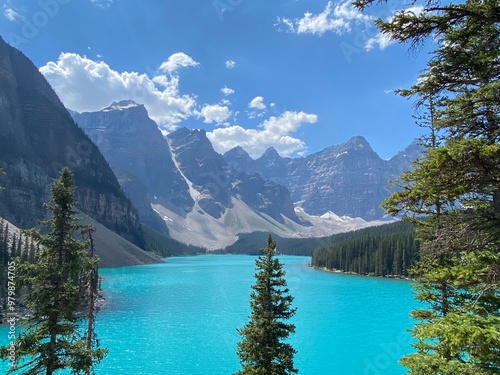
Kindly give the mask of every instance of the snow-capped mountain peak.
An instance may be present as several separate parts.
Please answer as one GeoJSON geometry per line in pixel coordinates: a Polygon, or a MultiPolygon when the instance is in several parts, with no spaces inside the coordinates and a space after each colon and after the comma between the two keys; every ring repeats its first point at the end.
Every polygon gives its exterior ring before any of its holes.
{"type": "Polygon", "coordinates": [[[121,111],[132,108],[137,107],[143,106],[137,103],[132,100],[123,100],[118,102],[114,102],[109,106],[103,109],[102,112],[117,111],[121,111]]]}

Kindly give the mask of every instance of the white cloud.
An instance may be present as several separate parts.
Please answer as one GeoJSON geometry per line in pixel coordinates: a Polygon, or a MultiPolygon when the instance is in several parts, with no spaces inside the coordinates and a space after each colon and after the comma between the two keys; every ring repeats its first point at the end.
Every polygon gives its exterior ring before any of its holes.
{"type": "Polygon", "coordinates": [[[211,105],[206,104],[202,108],[200,112],[201,116],[204,117],[204,123],[210,123],[215,122],[219,124],[223,123],[226,120],[231,116],[231,112],[227,106],[223,106],[218,104],[211,105]]]}
{"type": "Polygon", "coordinates": [[[367,51],[371,50],[377,46],[380,50],[384,50],[386,48],[390,45],[395,43],[395,41],[393,40],[386,34],[380,32],[374,37],[372,37],[368,39],[365,43],[364,49],[367,51]]]}
{"type": "Polygon", "coordinates": [[[235,90],[227,87],[228,86],[225,86],[219,90],[225,95],[226,96],[227,96],[231,95],[235,93],[235,90]]]}
{"type": "Polygon", "coordinates": [[[263,101],[264,101],[264,98],[262,96],[258,96],[253,99],[252,99],[248,105],[249,108],[252,108],[262,110],[266,109],[266,106],[263,101]]]}
{"type": "Polygon", "coordinates": [[[358,24],[371,22],[373,17],[365,14],[354,8],[351,0],[347,0],[334,6],[332,1],[328,2],[325,9],[320,13],[316,15],[310,12],[306,12],[302,18],[294,20],[282,17],[278,19],[277,27],[281,24],[285,25],[287,31],[298,34],[311,34],[321,36],[327,32],[334,32],[340,34],[350,31],[353,23],[358,24]]]}
{"type": "Polygon", "coordinates": [[[173,130],[178,123],[194,114],[197,99],[191,95],[180,95],[179,90],[179,77],[172,74],[167,75],[161,74],[151,78],[146,75],[135,72],[117,72],[104,62],[97,62],[73,53],[62,53],[56,62],[50,62],[39,69],[46,78],[59,96],[66,107],[80,112],[89,111],[96,111],[108,106],[113,102],[126,99],[131,99],[138,103],[145,105],[151,118],[166,129],[173,130]]]}
{"type": "Polygon", "coordinates": [[[3,8],[4,12],[4,16],[7,20],[12,21],[12,22],[17,20],[20,16],[15,10],[5,4],[4,4],[3,8]]]}
{"type": "MultiPolygon", "coordinates": [[[[334,5],[333,1],[329,1],[323,11],[317,15],[307,11],[302,18],[293,19],[282,17],[278,18],[277,27],[284,25],[285,31],[297,34],[309,34],[321,36],[327,32],[334,32],[340,35],[352,32],[353,26],[357,26],[360,35],[365,35],[370,34],[375,36],[365,38],[364,43],[364,51],[370,51],[377,47],[382,50],[395,43],[387,34],[383,34],[379,32],[374,32],[374,16],[365,14],[358,10],[354,7],[351,0],[344,0],[334,5]]],[[[400,12],[418,15],[424,11],[424,7],[420,6],[412,6],[400,12]]],[[[390,12],[386,20],[390,21],[394,18],[395,12],[390,12]]]]}
{"type": "Polygon", "coordinates": [[[232,60],[228,60],[225,62],[225,66],[227,69],[231,69],[235,68],[236,64],[236,62],[232,60]]]}
{"type": "MultiPolygon", "coordinates": [[[[396,42],[387,34],[385,34],[378,32],[375,36],[368,39],[365,43],[364,50],[369,51],[378,46],[379,50],[383,50],[396,42]]],[[[424,11],[424,7],[420,6],[412,6],[400,12],[403,13],[411,13],[417,16],[424,11]]],[[[387,19],[387,22],[391,22],[395,15],[395,14],[387,19]]]]}
{"type": "Polygon", "coordinates": [[[179,68],[184,67],[199,66],[199,63],[186,54],[182,52],[178,52],[171,55],[168,60],[162,63],[159,69],[162,71],[172,73],[178,70],[179,68]]]}
{"type": "Polygon", "coordinates": [[[266,149],[272,146],[283,156],[289,156],[295,153],[306,150],[306,145],[302,140],[292,137],[290,134],[296,131],[304,124],[312,124],[317,122],[317,115],[302,112],[286,111],[278,117],[273,116],[266,120],[256,129],[246,129],[238,125],[229,126],[224,128],[217,128],[207,134],[217,152],[223,153],[239,145],[245,149],[254,158],[261,156],[266,149]]]}

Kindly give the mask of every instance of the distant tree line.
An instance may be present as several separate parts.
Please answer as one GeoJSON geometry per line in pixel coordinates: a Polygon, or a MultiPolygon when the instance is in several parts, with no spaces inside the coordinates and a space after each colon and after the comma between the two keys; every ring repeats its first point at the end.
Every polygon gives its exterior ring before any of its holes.
{"type": "Polygon", "coordinates": [[[7,282],[8,278],[7,267],[9,261],[19,258],[24,262],[34,263],[36,258],[37,251],[39,250],[39,245],[34,242],[31,238],[22,232],[18,233],[13,231],[9,228],[9,224],[2,219],[0,222],[0,301],[0,315],[3,315],[6,310],[7,294],[7,282]]]}
{"type": "Polygon", "coordinates": [[[325,246],[316,249],[313,253],[311,262],[312,266],[323,268],[366,275],[385,276],[391,275],[400,276],[408,276],[410,269],[419,256],[419,243],[415,237],[415,232],[412,224],[405,222],[397,222],[389,224],[336,235],[330,238],[331,242],[325,246]]]}
{"type": "Polygon", "coordinates": [[[207,252],[205,248],[184,244],[164,234],[157,231],[146,225],[142,225],[141,227],[144,238],[145,249],[146,249],[155,253],[162,257],[166,257],[184,255],[194,255],[207,252]]]}
{"type": "MultiPolygon", "coordinates": [[[[273,237],[277,245],[277,253],[285,255],[311,256],[314,250],[322,244],[322,243],[329,242],[332,237],[318,238],[283,238],[273,233],[273,237]]],[[[260,255],[259,246],[266,241],[268,234],[267,232],[255,232],[251,233],[238,235],[238,240],[233,244],[218,252],[223,253],[237,254],[260,255]]]]}

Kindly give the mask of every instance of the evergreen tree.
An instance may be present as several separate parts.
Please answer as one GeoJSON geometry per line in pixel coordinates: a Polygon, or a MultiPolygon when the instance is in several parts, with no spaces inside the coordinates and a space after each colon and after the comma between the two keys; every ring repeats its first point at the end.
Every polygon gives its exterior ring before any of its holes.
{"type": "Polygon", "coordinates": [[[23,232],[21,232],[19,236],[17,249],[17,253],[20,258],[21,256],[21,261],[25,262],[26,260],[27,262],[28,255],[27,240],[27,236],[25,235],[23,240],[23,232]]]}
{"type": "Polygon", "coordinates": [[[10,257],[12,258],[16,258],[19,254],[17,253],[18,247],[17,233],[15,231],[14,234],[12,236],[12,240],[10,244],[10,257]]]}
{"type": "MultiPolygon", "coordinates": [[[[52,218],[46,222],[50,228],[48,234],[42,234],[36,230],[29,231],[30,236],[41,246],[35,263],[22,263],[18,265],[17,276],[21,285],[30,287],[22,301],[31,312],[24,322],[21,334],[15,339],[17,364],[10,369],[9,374],[21,370],[26,374],[42,374],[51,375],[62,369],[68,369],[74,373],[78,373],[89,368],[89,364],[100,362],[106,351],[98,348],[87,349],[85,336],[80,331],[78,323],[79,318],[78,310],[82,308],[83,298],[80,284],[94,260],[89,260],[86,253],[87,243],[76,240],[74,234],[79,228],[74,209],[76,202],[74,196],[74,185],[72,176],[68,169],[64,167],[59,178],[52,184],[50,204],[45,205],[52,214],[52,218]]],[[[8,348],[3,347],[1,353],[3,358],[7,357],[8,348]]]]}
{"type": "Polygon", "coordinates": [[[399,221],[394,223],[362,229],[346,233],[338,234],[332,237],[332,242],[326,246],[318,247],[313,253],[310,264],[315,267],[379,276],[408,276],[408,270],[418,258],[419,250],[419,242],[415,239],[414,226],[408,223],[399,221]]]}
{"type": "Polygon", "coordinates": [[[37,251],[36,249],[36,245],[32,239],[30,237],[29,240],[28,253],[28,257],[27,261],[30,263],[35,263],[36,259],[36,255],[37,251]]]}
{"type": "Polygon", "coordinates": [[[89,242],[89,257],[91,260],[89,271],[87,274],[87,280],[85,280],[85,287],[88,300],[87,301],[88,308],[86,316],[87,322],[87,328],[85,334],[86,350],[89,355],[88,355],[84,364],[84,375],[91,375],[93,367],[92,353],[99,345],[95,331],[95,323],[96,305],[95,301],[97,293],[99,276],[98,273],[98,260],[95,256],[95,249],[92,234],[96,230],[92,225],[82,228],[82,234],[88,236],[89,242]]]}
{"type": "Polygon", "coordinates": [[[8,246],[8,242],[9,226],[7,222],[4,227],[3,234],[4,234],[3,237],[2,247],[4,250],[6,255],[5,257],[4,264],[6,265],[8,260],[9,254],[8,246]]]}
{"type": "Polygon", "coordinates": [[[249,316],[250,320],[242,329],[237,329],[243,339],[238,343],[237,352],[243,369],[234,374],[239,375],[285,375],[299,372],[294,368],[293,357],[296,351],[290,344],[285,342],[290,333],[295,333],[295,325],[285,322],[295,314],[296,309],[291,307],[293,299],[289,292],[285,278],[285,273],[279,260],[275,255],[276,245],[269,234],[266,246],[256,261],[256,282],[252,287],[253,291],[250,296],[251,315],[249,316]]]}
{"type": "MultiPolygon", "coordinates": [[[[418,46],[431,37],[437,48],[417,84],[399,94],[417,98],[417,106],[432,98],[432,124],[442,140],[428,148],[423,158],[416,163],[414,170],[406,173],[399,179],[400,191],[391,196],[383,206],[392,214],[405,214],[417,222],[422,243],[421,260],[415,270],[420,276],[415,297],[427,304],[427,308],[414,310],[411,315],[419,321],[413,330],[416,353],[404,357],[401,361],[412,374],[500,374],[500,109],[500,4],[498,0],[468,0],[446,5],[431,0],[420,3],[415,1],[411,10],[402,10],[388,21],[378,20],[377,24],[381,31],[395,40],[418,46]]],[[[357,7],[364,8],[376,0],[356,0],[357,7]]]]}

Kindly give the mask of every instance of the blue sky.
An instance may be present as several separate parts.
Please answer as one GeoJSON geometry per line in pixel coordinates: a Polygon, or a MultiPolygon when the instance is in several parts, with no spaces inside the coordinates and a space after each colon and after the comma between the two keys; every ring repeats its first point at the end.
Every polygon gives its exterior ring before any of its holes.
{"type": "Polygon", "coordinates": [[[414,123],[412,102],[394,95],[393,89],[408,87],[415,82],[428,57],[425,51],[413,53],[405,46],[392,43],[378,33],[372,23],[377,17],[388,19],[395,11],[389,6],[374,7],[363,14],[354,10],[348,1],[308,0],[144,0],[0,0],[0,35],[8,42],[23,51],[41,70],[67,107],[80,112],[99,110],[118,100],[130,99],[145,105],[151,116],[166,133],[181,126],[206,129],[217,151],[223,152],[239,144],[255,157],[272,145],[284,156],[306,155],[345,141],[356,135],[363,135],[382,158],[390,158],[422,133],[414,123]]]}

